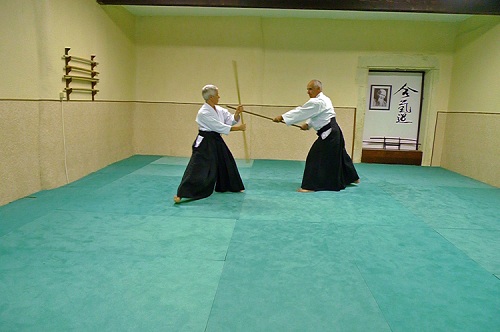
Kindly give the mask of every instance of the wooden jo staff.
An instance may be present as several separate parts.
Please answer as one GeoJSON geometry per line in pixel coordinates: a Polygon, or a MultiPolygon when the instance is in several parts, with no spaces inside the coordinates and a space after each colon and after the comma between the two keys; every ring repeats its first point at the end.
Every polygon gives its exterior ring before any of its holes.
{"type": "MultiPolygon", "coordinates": [[[[233,67],[235,78],[237,92],[238,100],[239,105],[241,105],[241,99],[239,85],[237,68],[237,64],[235,60],[233,60],[233,67]]],[[[250,160],[249,155],[247,141],[245,131],[243,131],[244,149],[245,154],[245,158],[248,162],[249,158],[250,160]]],[[[244,124],[243,115],[244,114],[240,114],[241,123],[244,124]]]]}
{"type": "MultiPolygon", "coordinates": [[[[260,114],[255,113],[244,110],[243,112],[252,115],[267,119],[273,121],[274,121],[274,119],[270,117],[265,116],[260,114]]],[[[235,110],[238,108],[229,105],[225,105],[229,108],[235,110]]],[[[293,124],[292,125],[292,126],[297,127],[301,129],[302,129],[299,125],[293,124]]],[[[286,123],[282,121],[281,121],[281,123],[286,123]]]]}

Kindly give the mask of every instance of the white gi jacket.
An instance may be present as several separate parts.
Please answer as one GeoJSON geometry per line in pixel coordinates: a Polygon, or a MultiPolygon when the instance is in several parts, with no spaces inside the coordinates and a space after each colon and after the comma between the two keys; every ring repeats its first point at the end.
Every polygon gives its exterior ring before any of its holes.
{"type": "Polygon", "coordinates": [[[234,118],[234,115],[229,112],[228,110],[216,105],[216,111],[208,104],[205,102],[198,112],[196,119],[200,131],[211,131],[227,135],[229,134],[231,127],[237,123],[234,118]]]}
{"type": "Polygon", "coordinates": [[[287,125],[291,125],[303,121],[307,120],[306,123],[317,131],[329,123],[331,118],[336,116],[331,100],[321,92],[314,98],[311,98],[302,106],[297,107],[289,111],[282,115],[284,121],[287,125]]]}

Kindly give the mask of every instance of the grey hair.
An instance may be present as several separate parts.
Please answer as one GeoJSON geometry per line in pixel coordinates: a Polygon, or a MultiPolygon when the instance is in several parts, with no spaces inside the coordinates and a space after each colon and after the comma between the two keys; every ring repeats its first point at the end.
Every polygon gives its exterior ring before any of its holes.
{"type": "Polygon", "coordinates": [[[211,98],[209,97],[215,96],[217,93],[218,88],[214,85],[205,85],[202,89],[202,95],[205,101],[209,101],[207,100],[211,98]]]}
{"type": "Polygon", "coordinates": [[[311,81],[313,82],[313,86],[320,89],[322,92],[322,82],[320,80],[314,79],[311,81]]]}

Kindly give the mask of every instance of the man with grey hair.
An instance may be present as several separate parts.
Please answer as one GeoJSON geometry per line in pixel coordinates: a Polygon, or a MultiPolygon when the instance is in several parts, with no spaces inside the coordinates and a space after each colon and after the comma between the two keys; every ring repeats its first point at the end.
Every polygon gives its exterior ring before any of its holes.
{"type": "Polygon", "coordinates": [[[307,120],[301,127],[302,130],[307,130],[312,126],[317,132],[318,138],[313,144],[308,154],[301,186],[297,191],[301,192],[324,191],[339,191],[345,189],[348,184],[361,182],[353,164],[352,160],[345,150],[345,141],[341,130],[336,121],[334,108],[330,99],[322,91],[322,83],[318,80],[311,80],[307,86],[307,92],[310,98],[304,105],[291,110],[274,118],[273,122],[280,122],[284,121],[288,126],[302,121],[307,120]]]}
{"type": "Polygon", "coordinates": [[[242,123],[238,124],[240,120],[240,114],[245,110],[240,104],[234,114],[218,105],[220,97],[216,85],[205,85],[201,91],[205,102],[199,110],[196,119],[199,129],[198,134],[192,146],[192,154],[174,199],[174,203],[180,203],[182,198],[193,199],[201,199],[210,196],[214,190],[218,192],[243,192],[245,188],[242,181],[235,160],[220,134],[228,135],[230,131],[246,131],[246,125],[242,123]]]}
{"type": "Polygon", "coordinates": [[[374,97],[372,104],[373,106],[382,107],[387,107],[387,101],[386,99],[387,95],[387,91],[386,89],[378,88],[380,89],[376,89],[376,97],[374,97]]]}

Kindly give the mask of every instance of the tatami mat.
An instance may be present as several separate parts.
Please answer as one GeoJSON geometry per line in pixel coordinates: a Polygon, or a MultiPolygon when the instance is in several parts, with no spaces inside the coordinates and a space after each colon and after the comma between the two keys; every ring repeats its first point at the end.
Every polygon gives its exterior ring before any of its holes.
{"type": "Polygon", "coordinates": [[[500,190],[441,168],[397,165],[356,164],[362,182],[339,192],[297,193],[305,162],[267,160],[237,161],[246,189],[244,193],[215,193],[206,199],[176,204],[172,200],[189,159],[179,157],[133,156],[60,188],[40,192],[0,207],[0,331],[407,331],[500,331],[500,190]]]}

